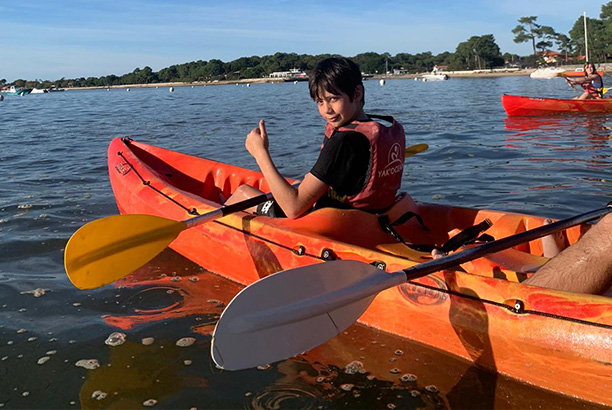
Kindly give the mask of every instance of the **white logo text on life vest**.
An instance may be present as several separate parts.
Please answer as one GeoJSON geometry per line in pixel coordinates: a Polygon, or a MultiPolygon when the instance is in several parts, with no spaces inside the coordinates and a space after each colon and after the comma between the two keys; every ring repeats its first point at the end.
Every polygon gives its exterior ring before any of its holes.
{"type": "Polygon", "coordinates": [[[267,201],[262,205],[261,210],[261,212],[264,214],[268,213],[273,204],[273,201],[269,200],[271,201],[267,201]]]}
{"type": "Polygon", "coordinates": [[[389,151],[388,158],[388,163],[384,169],[378,171],[378,177],[386,177],[398,173],[402,173],[404,165],[401,145],[397,143],[394,143],[389,151]]]}

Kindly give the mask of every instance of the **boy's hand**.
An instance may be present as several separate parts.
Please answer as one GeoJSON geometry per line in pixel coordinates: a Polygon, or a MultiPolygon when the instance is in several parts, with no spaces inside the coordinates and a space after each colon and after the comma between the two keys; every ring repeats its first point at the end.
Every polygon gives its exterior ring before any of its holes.
{"type": "Polygon", "coordinates": [[[258,127],[253,129],[246,137],[245,146],[248,151],[252,156],[256,158],[263,153],[267,153],[269,145],[268,136],[265,126],[264,120],[260,120],[258,127]]]}

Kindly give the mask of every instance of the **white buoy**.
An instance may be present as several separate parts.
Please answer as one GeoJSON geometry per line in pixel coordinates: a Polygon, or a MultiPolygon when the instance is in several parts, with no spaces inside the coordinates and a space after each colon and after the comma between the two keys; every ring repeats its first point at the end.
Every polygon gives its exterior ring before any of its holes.
{"type": "Polygon", "coordinates": [[[422,81],[425,82],[428,80],[425,78],[423,78],[422,81]]]}
{"type": "Polygon", "coordinates": [[[130,88],[128,88],[125,90],[129,92],[130,90],[130,88]]]}
{"type": "Polygon", "coordinates": [[[174,91],[174,87],[170,87],[169,90],[169,92],[173,92],[174,91]]]}
{"type": "Polygon", "coordinates": [[[379,86],[383,86],[385,85],[385,81],[384,79],[380,79],[379,84],[381,85],[379,86]]]}
{"type": "Polygon", "coordinates": [[[414,81],[418,81],[418,78],[416,77],[415,76],[414,81]]]}
{"type": "Polygon", "coordinates": [[[246,87],[250,87],[250,83],[248,83],[247,82],[246,87]]]}
{"type": "Polygon", "coordinates": [[[297,84],[299,82],[296,80],[295,79],[294,84],[297,84]]]}

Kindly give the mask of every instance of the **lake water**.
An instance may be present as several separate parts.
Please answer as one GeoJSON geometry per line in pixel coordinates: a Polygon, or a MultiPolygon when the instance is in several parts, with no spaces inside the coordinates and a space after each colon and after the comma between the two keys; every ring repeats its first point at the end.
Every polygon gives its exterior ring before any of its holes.
{"type": "MultiPolygon", "coordinates": [[[[306,83],[179,87],[172,93],[166,88],[75,91],[18,97],[6,96],[0,108],[0,408],[140,408],[149,403],[156,408],[300,408],[305,409],[340,408],[594,408],[590,405],[475,370],[470,364],[432,349],[358,325],[306,355],[265,368],[236,372],[218,371],[209,356],[211,331],[225,303],[238,291],[238,286],[209,273],[169,250],[135,273],[147,279],[137,285],[80,291],[70,285],[63,268],[63,249],[71,234],[86,222],[117,213],[107,174],[106,149],[112,138],[119,136],[255,169],[256,165],[244,148],[244,137],[262,117],[266,120],[273,156],[284,176],[302,178],[316,160],[324,125],[308,95],[306,83]],[[151,281],[151,272],[198,276],[199,283],[151,281]],[[343,369],[352,360],[362,360],[368,374],[349,375],[343,369]],[[104,341],[115,331],[126,333],[127,343],[110,348],[104,341]],[[75,365],[81,359],[96,359],[101,366],[91,371],[75,365]],[[176,341],[187,336],[196,340],[191,347],[176,347],[176,341]],[[413,374],[417,380],[401,382],[402,374],[413,374]],[[46,294],[35,298],[34,290],[43,288],[46,294]],[[153,336],[153,343],[145,346],[141,339],[153,336]]],[[[526,76],[423,83],[411,80],[366,81],[366,112],[392,115],[406,127],[407,145],[427,143],[430,149],[407,160],[404,189],[422,201],[532,213],[555,217],[566,217],[606,205],[612,195],[611,116],[569,116],[550,118],[507,118],[500,103],[501,93],[572,98],[574,92],[561,80],[533,80],[526,76]]]]}

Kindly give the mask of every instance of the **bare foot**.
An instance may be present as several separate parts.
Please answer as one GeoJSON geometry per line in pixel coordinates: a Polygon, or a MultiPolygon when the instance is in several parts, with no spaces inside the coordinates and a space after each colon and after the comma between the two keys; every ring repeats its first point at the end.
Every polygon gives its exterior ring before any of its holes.
{"type": "MultiPolygon", "coordinates": [[[[565,240],[564,236],[562,232],[557,232],[541,238],[542,247],[543,249],[543,256],[550,258],[555,256],[562,251],[565,247],[565,240]]],[[[547,218],[544,222],[544,226],[545,225],[552,223],[552,219],[547,218]]]]}

